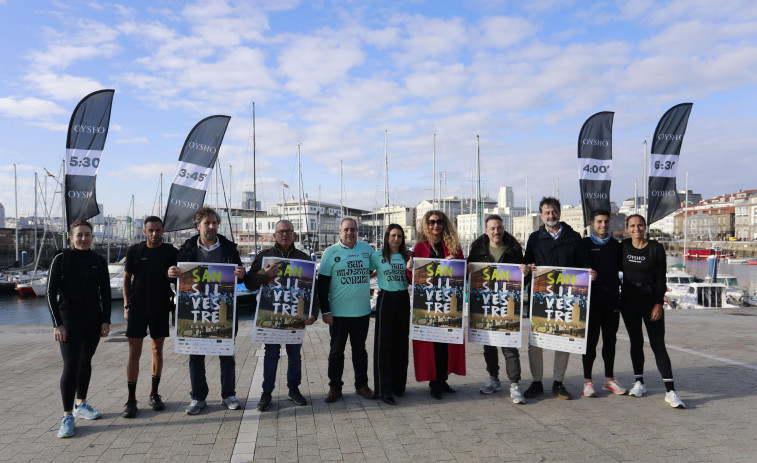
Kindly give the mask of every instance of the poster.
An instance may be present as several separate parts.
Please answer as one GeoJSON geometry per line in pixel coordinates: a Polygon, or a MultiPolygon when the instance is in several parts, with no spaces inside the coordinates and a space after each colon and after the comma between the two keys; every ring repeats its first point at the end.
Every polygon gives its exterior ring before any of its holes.
{"type": "Polygon", "coordinates": [[[315,262],[304,260],[264,257],[262,263],[262,269],[271,263],[279,266],[278,276],[260,287],[255,316],[255,325],[252,336],[252,343],[260,342],[270,344],[301,344],[304,338],[305,322],[310,316],[315,288],[315,262]]]}
{"type": "Polygon", "coordinates": [[[586,353],[586,337],[590,295],[590,286],[591,280],[587,269],[560,267],[545,267],[538,267],[533,274],[530,311],[531,323],[530,344],[536,346],[548,349],[582,354],[586,353]]]}
{"type": "Polygon", "coordinates": [[[463,310],[466,273],[466,262],[462,260],[454,260],[423,258],[415,258],[413,262],[413,277],[412,281],[410,333],[413,340],[460,344],[464,344],[464,315],[463,310]]]}
{"type": "Polygon", "coordinates": [[[177,265],[182,273],[178,279],[175,318],[176,322],[174,336],[176,353],[185,354],[214,355],[233,355],[236,317],[236,278],[234,274],[236,264],[220,264],[179,262],[177,265]]]}
{"type": "Polygon", "coordinates": [[[519,265],[496,263],[469,263],[468,268],[470,281],[469,298],[469,342],[485,345],[508,347],[521,347],[521,327],[523,303],[522,299],[523,281],[519,265]]]}

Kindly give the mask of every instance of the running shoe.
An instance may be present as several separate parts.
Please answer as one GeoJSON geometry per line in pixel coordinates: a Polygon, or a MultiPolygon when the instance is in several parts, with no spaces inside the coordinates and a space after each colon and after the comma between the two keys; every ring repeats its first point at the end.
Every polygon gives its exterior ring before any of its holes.
{"type": "Polygon", "coordinates": [[[60,428],[57,434],[57,437],[62,438],[66,438],[74,436],[75,432],[75,419],[73,415],[64,415],[61,424],[60,428]]]}
{"type": "Polygon", "coordinates": [[[137,404],[137,400],[131,399],[133,400],[127,400],[124,410],[121,414],[122,417],[127,418],[135,418],[138,412],[137,404]]]}
{"type": "Polygon", "coordinates": [[[671,390],[666,393],[665,400],[672,408],[677,408],[684,409],[685,405],[681,399],[678,396],[675,390],[671,390]]]}
{"type": "Polygon", "coordinates": [[[525,404],[526,400],[520,390],[518,383],[511,383],[510,388],[510,396],[514,404],[525,404]]]}
{"type": "Polygon", "coordinates": [[[265,411],[269,409],[271,405],[272,401],[272,394],[269,392],[263,392],[259,401],[256,407],[258,411],[265,411]]]}
{"type": "Polygon", "coordinates": [[[193,400],[186,409],[186,415],[197,415],[202,409],[206,408],[207,405],[205,400],[193,400]]]}
{"type": "Polygon", "coordinates": [[[303,406],[307,405],[307,401],[304,397],[300,392],[298,388],[289,388],[288,399],[292,401],[299,406],[303,406]]]}
{"type": "Polygon", "coordinates": [[[149,403],[152,407],[154,411],[160,411],[165,409],[166,408],[161,396],[158,394],[151,394],[149,399],[149,403]]]}
{"type": "Polygon", "coordinates": [[[646,394],[646,388],[645,384],[640,381],[636,381],[632,387],[628,392],[628,396],[633,396],[638,398],[642,397],[645,392],[646,394]]]}
{"type": "Polygon", "coordinates": [[[611,379],[613,380],[606,380],[604,385],[602,389],[613,393],[617,395],[624,395],[627,391],[625,388],[621,386],[617,380],[611,379]]]}
{"type": "Polygon", "coordinates": [[[490,376],[485,385],[480,388],[480,392],[483,394],[490,394],[496,391],[501,391],[502,387],[500,380],[496,377],[490,376]]]}
{"type": "Polygon", "coordinates": [[[591,381],[584,383],[583,394],[586,397],[593,397],[593,398],[597,397],[593,384],[591,381]]]}
{"type": "Polygon", "coordinates": [[[223,399],[222,402],[229,410],[236,410],[241,408],[241,404],[240,403],[236,397],[232,395],[223,399]]]}
{"type": "Polygon", "coordinates": [[[73,417],[83,418],[89,420],[94,420],[99,419],[102,415],[100,412],[94,409],[85,401],[78,406],[74,406],[73,417]]]}

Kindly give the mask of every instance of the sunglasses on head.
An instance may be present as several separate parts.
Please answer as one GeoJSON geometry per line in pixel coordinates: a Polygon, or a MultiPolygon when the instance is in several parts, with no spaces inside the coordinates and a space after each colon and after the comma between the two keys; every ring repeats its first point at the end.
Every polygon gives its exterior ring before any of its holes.
{"type": "Polygon", "coordinates": [[[440,225],[442,225],[443,227],[444,224],[443,220],[439,219],[440,220],[428,220],[428,222],[427,222],[429,226],[440,225]]]}

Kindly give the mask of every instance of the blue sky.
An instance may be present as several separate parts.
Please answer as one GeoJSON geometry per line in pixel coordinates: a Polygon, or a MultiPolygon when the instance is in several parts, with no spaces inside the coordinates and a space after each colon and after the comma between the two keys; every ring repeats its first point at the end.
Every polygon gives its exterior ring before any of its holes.
{"type": "Polygon", "coordinates": [[[690,187],[705,197],[754,187],[757,56],[757,5],[750,1],[530,1],[412,2],[183,1],[81,2],[0,0],[0,178],[5,186],[0,195],[8,216],[13,216],[13,163],[18,165],[20,216],[33,212],[33,174],[46,168],[56,175],[64,155],[67,123],[78,100],[100,88],[115,88],[111,127],[98,175],[97,195],[108,215],[125,215],[133,194],[138,215],[156,212],[155,200],[161,171],[167,195],[184,138],[197,121],[216,113],[232,117],[220,154],[225,186],[232,165],[232,202],[237,206],[241,191],[252,186],[251,101],[256,105],[259,198],[267,205],[280,199],[280,181],[292,186],[286,196],[296,195],[296,145],[301,141],[304,188],[310,198],[339,203],[339,161],[344,163],[346,193],[349,205],[369,209],[383,204],[383,130],[388,130],[390,201],[410,206],[432,195],[432,136],[436,130],[437,170],[447,172],[447,195],[470,194],[477,133],[481,140],[483,190],[495,197],[499,186],[507,184],[515,188],[516,205],[524,205],[526,177],[533,200],[552,193],[558,178],[561,201],[578,204],[576,141],[583,122],[596,111],[615,111],[612,199],[619,202],[633,194],[635,178],[641,183],[643,147],[663,113],[678,102],[694,102],[677,177],[681,190],[688,170],[690,187]]]}

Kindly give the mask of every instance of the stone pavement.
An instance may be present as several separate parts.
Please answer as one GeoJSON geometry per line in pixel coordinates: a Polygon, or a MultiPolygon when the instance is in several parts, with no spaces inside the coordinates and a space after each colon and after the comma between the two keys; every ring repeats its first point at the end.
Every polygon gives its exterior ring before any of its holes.
{"type": "MultiPolygon", "coordinates": [[[[430,397],[427,385],[413,381],[412,354],[407,394],[394,407],[355,396],[348,347],[343,400],[330,405],[322,401],[327,388],[328,330],[320,320],[306,331],[302,392],[311,403],[301,408],[286,399],[286,356],[282,357],[273,406],[262,414],[255,411],[262,379],[262,347],[250,343],[251,324],[242,324],[237,343],[237,395],[247,410],[228,411],[221,407],[218,360],[208,356],[209,407],[196,417],[183,414],[189,399],[187,356],[173,354],[169,338],[161,391],[168,409],[155,413],[146,405],[150,382],[149,344],[145,343],[138,387],[140,414],[133,420],[119,418],[126,398],[125,364],[127,352],[123,325],[113,325],[113,335],[101,343],[94,360],[94,370],[88,401],[104,414],[98,421],[77,420],[76,436],[67,440],[55,438],[62,414],[58,383],[62,361],[50,327],[41,325],[0,325],[0,392],[0,462],[49,461],[253,461],[257,462],[322,461],[375,462],[393,461],[757,461],[757,309],[737,309],[666,312],[667,341],[679,394],[688,407],[684,410],[671,409],[664,401],[664,389],[651,352],[647,349],[646,381],[649,393],[643,398],[614,396],[564,401],[547,394],[524,405],[513,405],[504,390],[488,396],[478,392],[486,377],[481,346],[467,345],[468,376],[452,376],[449,383],[459,391],[438,401],[430,397]]],[[[633,378],[624,327],[620,327],[615,376],[627,387],[633,378]]],[[[580,357],[572,354],[566,378],[567,388],[578,397],[583,377],[580,357]]],[[[530,383],[527,355],[522,349],[523,389],[530,383]]],[[[550,387],[552,356],[545,351],[545,387],[550,387]]],[[[600,358],[594,366],[595,383],[601,383],[603,370],[600,358]]],[[[372,330],[368,350],[372,356],[372,330]]],[[[504,360],[499,358],[504,377],[504,360]]]]}

